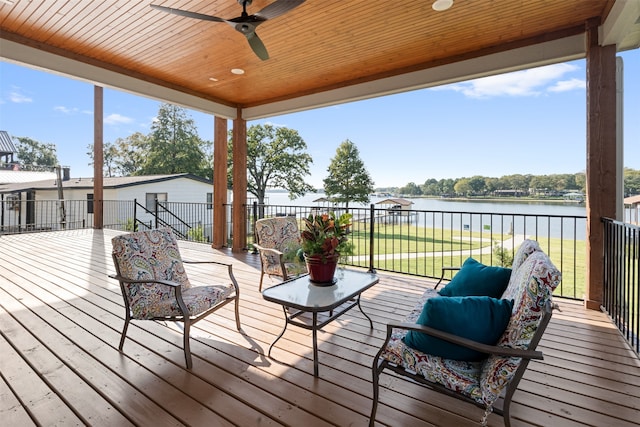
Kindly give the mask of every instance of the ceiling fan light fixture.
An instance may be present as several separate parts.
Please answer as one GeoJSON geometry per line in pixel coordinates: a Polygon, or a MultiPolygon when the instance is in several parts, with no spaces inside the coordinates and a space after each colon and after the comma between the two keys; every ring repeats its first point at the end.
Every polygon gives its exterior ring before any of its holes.
{"type": "Polygon", "coordinates": [[[436,0],[432,5],[433,10],[438,11],[444,11],[452,7],[453,3],[453,0],[436,0]]]}

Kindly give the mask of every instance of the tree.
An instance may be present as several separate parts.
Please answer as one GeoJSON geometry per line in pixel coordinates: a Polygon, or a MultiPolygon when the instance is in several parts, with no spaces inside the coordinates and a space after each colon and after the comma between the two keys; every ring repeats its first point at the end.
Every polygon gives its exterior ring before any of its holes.
{"type": "Polygon", "coordinates": [[[347,139],[341,143],[337,150],[334,158],[332,159],[328,168],[329,176],[323,180],[326,195],[335,202],[344,203],[348,211],[349,202],[356,202],[365,203],[369,201],[369,196],[373,191],[374,184],[361,159],[357,148],[354,143],[347,139]]]}
{"type": "Polygon", "coordinates": [[[52,144],[41,143],[28,137],[17,137],[18,143],[16,147],[17,151],[17,156],[23,165],[34,166],[43,166],[54,167],[59,164],[56,153],[56,146],[52,144]]]}
{"type": "Polygon", "coordinates": [[[422,195],[422,191],[420,187],[413,182],[409,182],[406,186],[400,188],[400,193],[402,194],[415,196],[422,195]]]}
{"type": "Polygon", "coordinates": [[[169,104],[161,104],[157,118],[151,127],[152,131],[148,137],[147,145],[148,150],[145,154],[142,165],[135,175],[162,174],[189,173],[210,179],[212,178],[212,164],[207,164],[206,155],[206,143],[198,136],[196,127],[193,119],[187,116],[186,111],[181,107],[169,104]]]}
{"type": "Polygon", "coordinates": [[[640,170],[635,170],[631,168],[625,167],[623,172],[624,186],[624,191],[626,196],[631,195],[640,194],[640,170]]]}
{"type": "Polygon", "coordinates": [[[470,180],[467,178],[461,178],[456,182],[454,186],[454,190],[456,194],[461,195],[468,196],[472,192],[472,188],[470,184],[470,180]]]}
{"type": "MultiPolygon", "coordinates": [[[[113,143],[108,142],[104,144],[103,151],[104,156],[103,175],[107,177],[118,176],[128,176],[135,175],[140,169],[147,150],[147,137],[141,133],[137,132],[125,138],[119,138],[113,143]]],[[[89,165],[93,165],[94,161],[94,145],[89,143],[87,155],[92,159],[89,165]]]]}
{"type": "MultiPolygon", "coordinates": [[[[309,168],[313,161],[310,155],[306,152],[307,148],[306,143],[296,130],[266,124],[264,125],[251,125],[247,131],[247,171],[248,175],[247,190],[256,197],[259,204],[264,204],[267,187],[285,188],[289,193],[289,199],[294,199],[304,195],[314,189],[312,185],[305,182],[303,178],[311,173],[309,168]]],[[[229,136],[229,162],[232,163],[232,132],[229,136]]],[[[232,164],[228,171],[231,175],[232,164]]]]}

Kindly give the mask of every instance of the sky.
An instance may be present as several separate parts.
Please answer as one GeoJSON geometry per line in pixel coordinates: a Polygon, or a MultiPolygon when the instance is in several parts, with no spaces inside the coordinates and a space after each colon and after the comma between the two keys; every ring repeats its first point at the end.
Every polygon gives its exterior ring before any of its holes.
{"type": "MultiPolygon", "coordinates": [[[[585,60],[579,60],[481,79],[279,116],[248,122],[248,126],[268,123],[297,130],[306,143],[313,162],[307,182],[319,189],[340,143],[348,139],[355,144],[376,188],[401,187],[411,182],[421,184],[430,179],[470,177],[476,175],[495,177],[519,173],[536,175],[583,172],[586,167],[586,123],[585,60]]],[[[6,62],[0,61],[0,128],[14,137],[29,137],[42,143],[55,144],[60,163],[71,168],[72,178],[93,176],[87,146],[93,142],[93,85],[88,83],[6,62]]],[[[104,142],[112,142],[136,132],[148,133],[160,106],[159,101],[105,88],[104,93],[104,142]]],[[[640,49],[618,53],[624,62],[624,166],[640,170],[640,49]]],[[[187,109],[203,139],[213,141],[214,116],[187,109]]]]}

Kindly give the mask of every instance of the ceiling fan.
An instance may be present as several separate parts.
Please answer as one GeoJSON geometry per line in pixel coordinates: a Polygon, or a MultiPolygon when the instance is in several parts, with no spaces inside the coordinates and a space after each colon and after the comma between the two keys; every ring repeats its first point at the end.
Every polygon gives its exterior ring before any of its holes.
{"type": "Polygon", "coordinates": [[[242,5],[243,9],[241,16],[230,19],[225,19],[214,16],[178,9],[151,4],[151,8],[178,15],[203,20],[226,23],[245,36],[251,48],[258,57],[263,60],[269,59],[269,55],[263,43],[255,32],[257,26],[266,21],[277,17],[302,4],[306,0],[277,0],[264,8],[255,14],[249,15],[246,10],[248,4],[250,6],[253,0],[237,0],[238,3],[242,5]]]}

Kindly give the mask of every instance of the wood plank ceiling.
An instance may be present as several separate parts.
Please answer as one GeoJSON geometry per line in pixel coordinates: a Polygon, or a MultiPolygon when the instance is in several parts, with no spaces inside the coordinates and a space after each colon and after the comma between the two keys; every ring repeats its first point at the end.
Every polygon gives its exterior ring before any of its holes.
{"type": "MultiPolygon", "coordinates": [[[[234,0],[115,0],[111,1],[67,0],[28,1],[16,0],[0,2],[0,38],[126,75],[235,108],[258,106],[410,72],[583,33],[586,20],[604,21],[615,0],[456,0],[449,10],[438,12],[432,10],[432,0],[398,1],[364,0],[309,0],[287,13],[259,26],[257,32],[269,51],[270,59],[262,61],[251,51],[244,36],[225,23],[202,21],[166,13],[150,8],[151,3],[227,18],[239,16],[243,8],[234,0]],[[244,69],[244,75],[231,74],[231,69],[244,69]]],[[[254,0],[247,11],[254,14],[273,1],[254,0]]]]}

